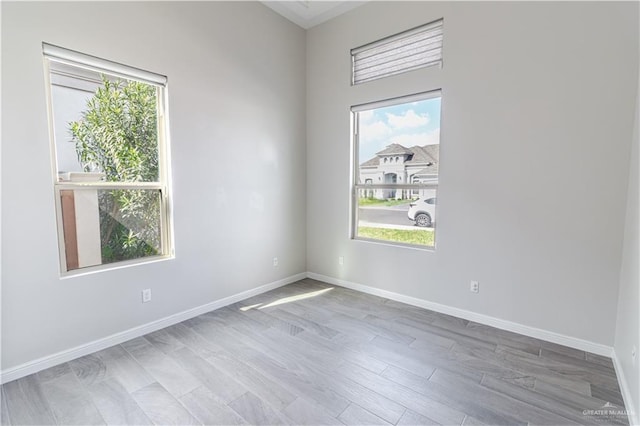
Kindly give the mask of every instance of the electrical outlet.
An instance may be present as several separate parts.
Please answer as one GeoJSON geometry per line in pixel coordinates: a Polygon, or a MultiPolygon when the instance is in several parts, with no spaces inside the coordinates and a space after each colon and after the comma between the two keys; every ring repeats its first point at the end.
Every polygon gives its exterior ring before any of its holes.
{"type": "Polygon", "coordinates": [[[479,282],[477,281],[471,281],[470,284],[470,291],[474,293],[479,293],[479,282]]]}
{"type": "Polygon", "coordinates": [[[151,301],[152,296],[151,293],[151,289],[146,289],[142,290],[142,303],[146,303],[151,301]]]}
{"type": "Polygon", "coordinates": [[[279,261],[277,257],[274,257],[273,260],[273,265],[274,267],[278,267],[279,263],[279,261]]]}
{"type": "Polygon", "coordinates": [[[339,265],[342,265],[340,266],[344,265],[344,258],[343,256],[339,256],[338,261],[339,265]]]}

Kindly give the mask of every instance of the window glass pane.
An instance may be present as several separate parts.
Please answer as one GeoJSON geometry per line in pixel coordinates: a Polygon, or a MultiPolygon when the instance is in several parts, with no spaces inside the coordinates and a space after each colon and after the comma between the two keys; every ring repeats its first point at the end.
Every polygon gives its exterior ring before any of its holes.
{"type": "Polygon", "coordinates": [[[359,126],[357,155],[359,167],[358,183],[363,184],[369,181],[373,184],[437,184],[438,176],[440,132],[440,113],[441,97],[437,97],[418,101],[356,112],[359,126]]]}
{"type": "Polygon", "coordinates": [[[50,68],[52,110],[58,174],[61,181],[100,180],[115,182],[159,182],[158,161],[158,87],[148,84],[49,60],[50,68]],[[88,176],[82,175],[83,171],[93,173],[88,176]]]}
{"type": "Polygon", "coordinates": [[[435,243],[436,208],[435,201],[436,189],[416,189],[412,199],[408,197],[393,197],[400,191],[405,192],[409,190],[391,189],[359,188],[357,202],[357,218],[356,237],[373,239],[399,243],[433,247],[435,243]]]}
{"type": "Polygon", "coordinates": [[[419,95],[409,97],[403,102],[392,104],[383,101],[372,105],[371,109],[359,107],[356,113],[357,133],[355,154],[357,165],[355,180],[357,193],[355,237],[431,247],[435,244],[435,229],[436,191],[439,173],[440,116],[441,98],[438,92],[433,92],[420,99],[419,95]]]}
{"type": "Polygon", "coordinates": [[[60,190],[62,229],[67,270],[71,270],[86,267],[164,254],[161,236],[161,194],[159,189],[83,189],[60,190]]]}

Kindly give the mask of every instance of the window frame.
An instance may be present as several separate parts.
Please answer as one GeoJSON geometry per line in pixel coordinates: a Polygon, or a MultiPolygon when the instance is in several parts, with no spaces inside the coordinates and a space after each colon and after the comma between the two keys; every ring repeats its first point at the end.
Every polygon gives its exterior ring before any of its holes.
{"type": "Polygon", "coordinates": [[[82,53],[49,44],[43,43],[43,57],[46,101],[51,157],[51,167],[56,219],[59,259],[60,277],[65,278],[167,260],[175,257],[172,214],[170,151],[167,78],[161,75],[82,53]],[[58,158],[55,129],[51,62],[58,63],[130,81],[136,81],[156,87],[157,119],[158,168],[158,181],[148,182],[110,182],[106,181],[84,182],[59,181],[58,158]],[[106,190],[156,190],[159,195],[159,219],[161,254],[72,269],[68,269],[63,223],[61,191],[85,189],[106,190]]]}
{"type": "MultiPolygon", "coordinates": [[[[436,230],[434,226],[434,245],[430,246],[363,237],[358,236],[359,210],[358,195],[360,190],[392,189],[407,190],[413,195],[414,191],[433,189],[436,190],[436,198],[439,185],[431,183],[407,184],[375,184],[359,183],[360,163],[365,160],[359,158],[359,120],[358,113],[371,110],[414,102],[443,97],[443,88],[431,90],[351,106],[350,111],[351,133],[351,150],[350,217],[349,236],[351,240],[369,242],[386,245],[397,246],[421,250],[435,251],[437,242],[435,234],[436,230]]],[[[440,158],[438,158],[438,176],[440,173],[440,158]]],[[[435,211],[438,212],[438,203],[435,203],[435,211]]]]}

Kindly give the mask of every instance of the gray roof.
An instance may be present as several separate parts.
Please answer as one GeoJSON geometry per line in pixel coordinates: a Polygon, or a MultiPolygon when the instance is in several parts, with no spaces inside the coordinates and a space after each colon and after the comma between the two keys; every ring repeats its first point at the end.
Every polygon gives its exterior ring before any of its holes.
{"type": "Polygon", "coordinates": [[[408,149],[401,145],[394,143],[393,143],[389,145],[382,151],[376,153],[377,156],[388,155],[399,155],[412,154],[412,150],[408,149]]]}
{"type": "Polygon", "coordinates": [[[405,163],[409,165],[416,164],[424,164],[433,163],[437,164],[439,157],[439,144],[432,144],[434,145],[416,146],[410,148],[414,155],[405,163]]]}
{"type": "Polygon", "coordinates": [[[376,156],[364,162],[359,166],[364,167],[377,167],[380,163],[380,156],[387,155],[409,155],[409,159],[404,164],[409,166],[416,165],[423,165],[426,167],[424,172],[429,174],[433,173],[437,174],[438,170],[439,144],[426,145],[422,146],[414,146],[410,148],[407,148],[399,144],[395,144],[388,145],[386,149],[376,153],[376,156]]]}
{"type": "Polygon", "coordinates": [[[360,167],[366,168],[367,167],[377,167],[379,164],[379,157],[375,156],[377,157],[374,157],[361,164],[360,167]]]}
{"type": "Polygon", "coordinates": [[[436,163],[432,163],[432,165],[426,167],[414,173],[414,175],[420,176],[423,175],[437,175],[438,173],[438,164],[436,163]]]}

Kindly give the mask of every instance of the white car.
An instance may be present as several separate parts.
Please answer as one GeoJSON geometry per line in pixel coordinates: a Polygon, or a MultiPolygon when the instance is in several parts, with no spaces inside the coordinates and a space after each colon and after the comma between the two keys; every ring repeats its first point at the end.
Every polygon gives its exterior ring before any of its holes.
{"type": "Polygon", "coordinates": [[[416,226],[423,227],[432,227],[435,221],[435,217],[436,197],[431,198],[418,199],[409,204],[408,217],[410,220],[414,221],[416,226]]]}

